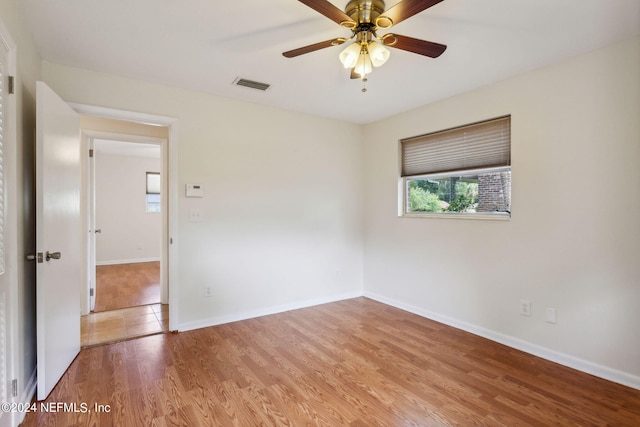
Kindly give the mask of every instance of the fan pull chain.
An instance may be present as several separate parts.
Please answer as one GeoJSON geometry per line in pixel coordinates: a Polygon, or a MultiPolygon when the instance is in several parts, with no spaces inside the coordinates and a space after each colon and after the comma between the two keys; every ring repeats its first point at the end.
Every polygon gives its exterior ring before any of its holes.
{"type": "Polygon", "coordinates": [[[369,80],[365,77],[363,77],[362,79],[363,85],[363,89],[362,87],[361,92],[365,93],[366,91],[367,93],[366,82],[369,80]]]}

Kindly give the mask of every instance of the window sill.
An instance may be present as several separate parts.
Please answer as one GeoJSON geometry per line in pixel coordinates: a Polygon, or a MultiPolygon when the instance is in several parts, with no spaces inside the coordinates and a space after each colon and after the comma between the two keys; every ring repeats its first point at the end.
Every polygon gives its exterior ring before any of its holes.
{"type": "Polygon", "coordinates": [[[480,214],[476,213],[447,213],[444,212],[440,213],[405,213],[398,216],[401,218],[421,218],[444,219],[453,219],[476,220],[486,220],[509,221],[511,218],[511,214],[502,212],[490,213],[484,213],[480,214]]]}

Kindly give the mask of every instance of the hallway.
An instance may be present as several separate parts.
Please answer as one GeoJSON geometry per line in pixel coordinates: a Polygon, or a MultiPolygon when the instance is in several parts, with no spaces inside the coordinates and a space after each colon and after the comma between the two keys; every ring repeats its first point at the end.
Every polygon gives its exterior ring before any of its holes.
{"type": "Polygon", "coordinates": [[[130,307],[160,303],[160,261],[107,265],[100,265],[96,267],[96,302],[94,312],[100,312],[114,310],[130,307]]]}
{"type": "Polygon", "coordinates": [[[105,265],[96,267],[96,298],[95,311],[86,316],[81,316],[81,346],[86,347],[115,342],[143,336],[151,335],[168,331],[168,305],[160,305],[160,262],[145,262],[141,263],[105,265]]]}

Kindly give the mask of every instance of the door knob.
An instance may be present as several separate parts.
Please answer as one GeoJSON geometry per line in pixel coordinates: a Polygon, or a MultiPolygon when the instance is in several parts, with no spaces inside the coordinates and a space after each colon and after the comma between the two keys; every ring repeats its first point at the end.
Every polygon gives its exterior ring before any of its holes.
{"type": "Polygon", "coordinates": [[[101,233],[101,229],[97,229],[96,228],[95,233],[101,233]]]}
{"type": "Polygon", "coordinates": [[[61,252],[51,252],[47,251],[45,255],[45,257],[46,261],[50,261],[52,259],[56,259],[56,260],[61,258],[61,252]]]}

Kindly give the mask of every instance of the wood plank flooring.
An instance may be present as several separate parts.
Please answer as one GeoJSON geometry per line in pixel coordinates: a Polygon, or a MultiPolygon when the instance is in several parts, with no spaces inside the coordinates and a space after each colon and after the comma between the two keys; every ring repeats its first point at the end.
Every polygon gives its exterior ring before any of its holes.
{"type": "Polygon", "coordinates": [[[124,309],[93,313],[81,317],[81,346],[84,347],[113,342],[169,331],[168,322],[168,305],[154,304],[149,305],[125,308],[124,309]]]}
{"type": "Polygon", "coordinates": [[[552,426],[640,426],[640,391],[625,387],[561,366],[487,340],[365,298],[354,299],[182,333],[157,335],[83,350],[46,401],[88,406],[89,412],[28,413],[23,426],[311,426],[552,426]],[[102,405],[102,411],[94,411],[95,405],[102,405]]]}
{"type": "Polygon", "coordinates": [[[100,312],[136,306],[160,303],[160,262],[146,262],[126,264],[96,266],[96,298],[95,311],[100,312]]]}

